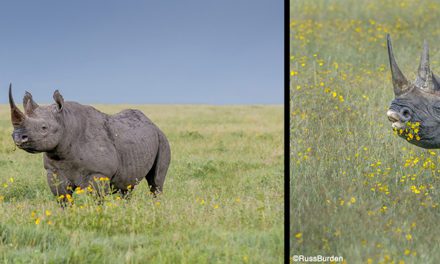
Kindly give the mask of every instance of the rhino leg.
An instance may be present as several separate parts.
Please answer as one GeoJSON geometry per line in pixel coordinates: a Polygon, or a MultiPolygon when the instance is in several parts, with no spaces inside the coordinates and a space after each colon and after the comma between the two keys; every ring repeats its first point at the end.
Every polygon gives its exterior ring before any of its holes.
{"type": "Polygon", "coordinates": [[[158,130],[159,146],[158,153],[157,153],[154,164],[146,176],[146,179],[150,188],[151,193],[155,195],[161,193],[163,190],[163,186],[165,178],[170,162],[171,155],[170,148],[168,141],[162,132],[158,130]]]}
{"type": "Polygon", "coordinates": [[[47,176],[48,184],[50,188],[53,195],[57,196],[58,200],[61,204],[64,207],[68,201],[66,197],[67,194],[72,195],[74,188],[73,184],[64,176],[62,174],[58,174],[53,171],[49,169],[47,169],[47,176]]]}
{"type": "Polygon", "coordinates": [[[110,182],[110,178],[101,174],[97,174],[96,173],[86,176],[85,178],[89,180],[87,181],[81,186],[80,187],[84,189],[88,187],[89,185],[94,190],[99,197],[102,197],[107,194],[112,193],[112,187],[110,182]]]}

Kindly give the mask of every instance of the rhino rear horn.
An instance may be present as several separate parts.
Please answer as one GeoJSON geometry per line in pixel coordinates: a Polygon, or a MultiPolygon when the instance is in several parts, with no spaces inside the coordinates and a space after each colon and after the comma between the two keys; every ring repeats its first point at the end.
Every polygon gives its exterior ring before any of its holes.
{"type": "Polygon", "coordinates": [[[12,95],[12,84],[10,84],[9,87],[9,101],[11,112],[11,120],[14,127],[17,126],[21,125],[25,118],[25,116],[15,104],[12,95]]]}
{"type": "Polygon", "coordinates": [[[425,39],[424,44],[424,46],[419,65],[417,78],[415,82],[415,85],[421,89],[427,92],[432,93],[438,93],[440,90],[440,85],[438,81],[438,78],[436,78],[430,68],[429,61],[429,47],[427,42],[425,39]]]}
{"type": "Polygon", "coordinates": [[[396,61],[394,57],[391,41],[390,35],[388,33],[387,35],[387,43],[389,59],[392,76],[392,80],[393,84],[394,92],[396,96],[403,94],[409,90],[410,86],[408,81],[399,68],[396,61]]]}
{"type": "Polygon", "coordinates": [[[39,107],[39,106],[33,99],[31,93],[30,93],[26,91],[24,96],[23,99],[23,107],[25,110],[25,114],[27,115],[31,115],[35,109],[39,107]]]}

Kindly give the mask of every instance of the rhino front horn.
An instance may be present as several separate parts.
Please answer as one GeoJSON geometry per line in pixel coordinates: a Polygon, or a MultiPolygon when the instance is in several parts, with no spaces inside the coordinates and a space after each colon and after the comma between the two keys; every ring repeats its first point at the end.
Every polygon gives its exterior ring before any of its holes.
{"type": "Polygon", "coordinates": [[[14,102],[12,95],[12,84],[10,84],[9,89],[9,102],[11,110],[11,120],[14,127],[17,126],[18,126],[22,123],[25,118],[25,116],[17,107],[14,102]]]}
{"type": "Polygon", "coordinates": [[[402,94],[408,91],[410,87],[410,85],[406,78],[401,71],[398,66],[394,57],[391,41],[390,35],[388,33],[387,35],[387,43],[389,59],[392,76],[392,81],[395,95],[397,96],[402,94]]]}

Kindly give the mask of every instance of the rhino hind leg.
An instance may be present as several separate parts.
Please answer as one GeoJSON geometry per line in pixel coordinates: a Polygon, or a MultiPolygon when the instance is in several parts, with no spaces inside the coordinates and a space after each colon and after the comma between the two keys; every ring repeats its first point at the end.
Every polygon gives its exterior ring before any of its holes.
{"type": "Polygon", "coordinates": [[[161,193],[163,190],[163,186],[165,179],[166,174],[170,163],[171,155],[170,147],[168,141],[165,136],[161,131],[158,131],[159,145],[158,153],[157,153],[154,164],[146,176],[146,179],[150,188],[151,193],[155,195],[161,193]]]}

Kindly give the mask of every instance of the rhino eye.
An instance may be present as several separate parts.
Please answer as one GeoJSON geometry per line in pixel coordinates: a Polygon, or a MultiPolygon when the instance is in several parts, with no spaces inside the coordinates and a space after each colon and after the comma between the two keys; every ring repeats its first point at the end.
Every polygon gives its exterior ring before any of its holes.
{"type": "Polygon", "coordinates": [[[42,130],[47,130],[47,126],[44,125],[40,128],[42,128],[42,130]]]}

